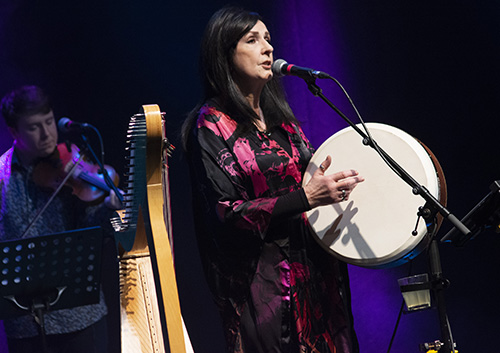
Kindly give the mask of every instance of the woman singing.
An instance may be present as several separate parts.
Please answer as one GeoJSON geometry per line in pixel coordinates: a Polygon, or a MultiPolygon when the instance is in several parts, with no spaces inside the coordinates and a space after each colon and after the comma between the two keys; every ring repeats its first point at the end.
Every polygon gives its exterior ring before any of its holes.
{"type": "Polygon", "coordinates": [[[350,170],[324,175],[331,164],[330,156],[325,160],[306,186],[302,189],[303,174],[314,151],[285,99],[280,85],[272,72],[273,54],[270,33],[258,14],[235,8],[223,8],[214,14],[206,28],[201,47],[201,65],[205,96],[186,121],[184,127],[184,140],[189,159],[193,190],[193,200],[197,238],[206,277],[223,320],[228,352],[326,352],[349,353],[358,351],[350,307],[350,296],[346,265],[327,254],[316,242],[309,229],[303,212],[319,206],[345,201],[358,183],[364,180],[356,171],[350,170]]]}

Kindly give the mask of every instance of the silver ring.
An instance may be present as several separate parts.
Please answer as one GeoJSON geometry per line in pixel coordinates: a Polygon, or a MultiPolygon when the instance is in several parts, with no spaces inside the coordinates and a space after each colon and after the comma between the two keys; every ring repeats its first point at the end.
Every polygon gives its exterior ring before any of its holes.
{"type": "Polygon", "coordinates": [[[341,201],[344,201],[346,198],[346,190],[344,189],[342,189],[342,196],[341,201]]]}
{"type": "Polygon", "coordinates": [[[320,163],[319,168],[323,171],[325,171],[325,167],[321,164],[320,163]]]}

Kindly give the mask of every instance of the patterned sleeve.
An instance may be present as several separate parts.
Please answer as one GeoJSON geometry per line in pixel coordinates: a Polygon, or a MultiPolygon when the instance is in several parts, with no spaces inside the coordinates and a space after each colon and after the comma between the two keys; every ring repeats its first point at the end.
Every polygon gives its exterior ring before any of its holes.
{"type": "MultiPolygon", "coordinates": [[[[202,110],[195,133],[192,163],[194,164],[192,170],[196,176],[196,187],[200,193],[195,197],[203,197],[206,209],[210,212],[214,212],[219,222],[238,228],[255,231],[263,238],[269,225],[278,196],[274,197],[259,197],[263,192],[265,185],[255,185],[255,180],[245,172],[241,164],[250,163],[247,159],[242,162],[242,151],[247,149],[247,141],[243,139],[234,140],[234,133],[235,127],[234,122],[221,113],[216,111],[206,115],[202,110]]],[[[257,175],[261,171],[252,169],[257,175]]]]}

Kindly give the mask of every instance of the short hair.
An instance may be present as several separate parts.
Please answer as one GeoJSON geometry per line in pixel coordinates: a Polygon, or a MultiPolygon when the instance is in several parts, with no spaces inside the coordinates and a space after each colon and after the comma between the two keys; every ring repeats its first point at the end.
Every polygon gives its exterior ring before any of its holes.
{"type": "Polygon", "coordinates": [[[49,98],[41,88],[33,85],[26,85],[12,91],[3,97],[0,104],[0,111],[5,120],[7,126],[15,129],[20,118],[37,114],[48,114],[51,110],[51,106],[49,98]]]}

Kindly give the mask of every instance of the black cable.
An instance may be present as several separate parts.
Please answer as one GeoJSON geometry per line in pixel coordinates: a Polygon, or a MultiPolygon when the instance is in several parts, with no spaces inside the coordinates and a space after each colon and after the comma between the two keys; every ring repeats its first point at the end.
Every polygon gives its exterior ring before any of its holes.
{"type": "Polygon", "coordinates": [[[394,341],[397,330],[404,308],[405,304],[404,299],[403,299],[398,316],[393,332],[389,345],[387,352],[388,353],[390,352],[392,345],[394,341]]]}
{"type": "MultiPolygon", "coordinates": [[[[340,88],[350,103],[356,114],[365,132],[368,137],[368,144],[371,144],[376,151],[382,159],[397,176],[402,177],[401,173],[385,158],[384,154],[380,151],[379,147],[376,142],[371,135],[362,118],[357,108],[347,92],[339,81],[333,77],[329,76],[326,78],[333,80],[340,88]]],[[[388,349],[387,353],[389,353],[395,337],[401,316],[403,312],[405,303],[403,300],[396,324],[391,339],[388,349]]],[[[452,342],[453,347],[454,343],[451,333],[451,328],[449,325],[448,317],[446,317],[448,328],[452,342]]],[[[433,229],[430,234],[431,240],[435,235],[437,229],[433,229]]],[[[408,275],[409,277],[411,274],[411,261],[410,263],[410,269],[408,275]]],[[[452,352],[454,352],[456,348],[452,347],[452,352]]]]}
{"type": "Polygon", "coordinates": [[[379,147],[376,142],[371,135],[366,125],[357,108],[347,92],[339,81],[333,77],[329,76],[328,78],[334,81],[340,88],[350,103],[356,114],[365,132],[368,137],[368,143],[372,145],[373,147],[383,160],[389,167],[394,173],[400,177],[402,177],[401,175],[385,157],[383,153],[380,151],[379,147]]]}
{"type": "MultiPolygon", "coordinates": [[[[338,80],[333,77],[329,76],[328,78],[334,81],[340,88],[350,103],[356,114],[365,132],[368,137],[368,143],[371,144],[376,151],[380,156],[384,162],[388,165],[390,169],[394,171],[394,173],[400,177],[402,177],[401,175],[385,157],[383,153],[380,150],[377,144],[371,135],[365,123],[353,101],[346,90],[338,80]]],[[[401,317],[404,309],[405,303],[403,299],[399,312],[398,316],[388,348],[387,353],[389,353],[395,338],[401,317]]],[[[412,275],[411,274],[411,260],[410,263],[410,267],[408,272],[408,276],[412,275]]]]}
{"type": "MultiPolygon", "coordinates": [[[[393,332],[389,345],[387,352],[388,353],[390,352],[393,342],[395,338],[401,317],[404,309],[405,303],[404,299],[403,299],[398,316],[393,332]]],[[[412,266],[413,262],[411,260],[409,263],[408,275],[406,276],[410,276],[412,272],[412,266]]]]}
{"type": "Polygon", "coordinates": [[[98,138],[100,146],[101,154],[101,162],[104,167],[105,164],[104,157],[105,153],[104,150],[104,146],[102,136],[97,128],[90,124],[87,125],[96,133],[96,134],[98,138]]]}

